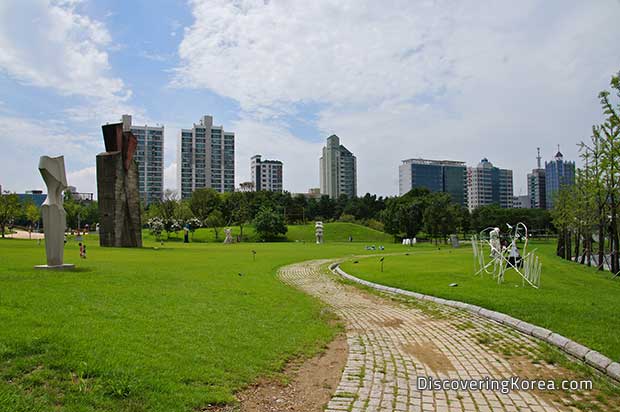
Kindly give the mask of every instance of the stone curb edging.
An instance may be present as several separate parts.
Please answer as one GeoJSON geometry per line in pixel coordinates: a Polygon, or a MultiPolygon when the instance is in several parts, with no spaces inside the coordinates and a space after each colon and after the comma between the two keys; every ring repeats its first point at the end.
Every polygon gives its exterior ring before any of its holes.
{"type": "Polygon", "coordinates": [[[517,319],[503,313],[493,311],[474,305],[458,301],[450,300],[378,284],[355,277],[345,272],[339,266],[340,262],[328,265],[331,271],[348,280],[383,292],[403,295],[444,305],[468,311],[511,327],[525,334],[542,340],[556,347],[591,366],[617,382],[620,382],[620,363],[614,361],[598,352],[580,344],[552,331],[517,319]]]}

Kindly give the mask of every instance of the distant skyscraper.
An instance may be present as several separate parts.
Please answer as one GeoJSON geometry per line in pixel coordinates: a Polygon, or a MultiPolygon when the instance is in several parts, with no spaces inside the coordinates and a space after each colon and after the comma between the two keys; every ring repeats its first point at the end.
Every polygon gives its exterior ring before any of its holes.
{"type": "Polygon", "coordinates": [[[234,133],[224,131],[222,126],[213,126],[213,117],[204,115],[198,124],[194,124],[192,129],[182,129],[178,140],[177,171],[178,186],[182,198],[188,198],[194,190],[202,188],[212,188],[219,192],[234,192],[235,181],[234,168],[234,133]]]}
{"type": "Polygon", "coordinates": [[[283,165],[281,161],[275,160],[261,160],[261,155],[256,155],[251,158],[251,180],[255,191],[261,191],[259,190],[278,192],[282,192],[283,188],[283,165]]]}
{"type": "Polygon", "coordinates": [[[528,195],[530,199],[530,208],[537,208],[546,209],[546,185],[545,170],[541,166],[540,148],[537,148],[538,153],[537,158],[537,168],[532,170],[532,172],[527,175],[528,189],[528,195]]]}
{"type": "Polygon", "coordinates": [[[145,205],[161,201],[163,197],[164,144],[164,126],[159,126],[155,127],[146,125],[142,126],[132,125],[132,116],[125,114],[121,117],[125,128],[129,128],[137,139],[137,146],[134,157],[138,165],[139,185],[139,189],[141,202],[145,205]]]}
{"type": "Polygon", "coordinates": [[[558,144],[558,151],[555,156],[553,161],[545,162],[545,167],[546,201],[547,209],[553,208],[554,195],[564,186],[574,185],[575,181],[575,161],[564,161],[558,144]]]}
{"type": "Polygon", "coordinates": [[[496,204],[503,208],[511,208],[513,200],[513,185],[512,170],[502,169],[496,167],[484,157],[477,166],[468,168],[467,175],[468,183],[468,207],[470,211],[482,206],[496,204]]]}
{"type": "Polygon", "coordinates": [[[399,167],[399,195],[402,196],[414,188],[426,188],[433,192],[444,192],[450,194],[453,202],[466,206],[466,190],[467,168],[464,162],[443,160],[413,159],[404,160],[399,167]]]}
{"type": "Polygon", "coordinates": [[[337,198],[342,194],[346,194],[349,198],[357,196],[356,165],[356,157],[341,144],[337,135],[332,135],[327,139],[327,143],[322,150],[322,156],[320,159],[320,184],[321,194],[327,195],[331,198],[337,198]]]}

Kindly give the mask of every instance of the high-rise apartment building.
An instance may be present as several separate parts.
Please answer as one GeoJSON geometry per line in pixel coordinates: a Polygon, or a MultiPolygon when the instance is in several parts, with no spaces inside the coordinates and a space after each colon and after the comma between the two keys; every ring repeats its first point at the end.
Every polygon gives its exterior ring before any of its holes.
{"type": "Polygon", "coordinates": [[[143,205],[148,205],[162,200],[163,196],[164,176],[163,178],[164,166],[164,126],[140,126],[132,124],[132,116],[127,114],[122,115],[123,130],[130,130],[137,139],[137,146],[134,155],[138,168],[139,187],[140,199],[143,205]]]}
{"type": "Polygon", "coordinates": [[[320,159],[320,186],[321,194],[327,195],[331,198],[337,198],[341,195],[344,194],[351,198],[357,196],[357,182],[356,178],[357,174],[356,157],[340,143],[338,135],[332,135],[327,138],[327,143],[322,150],[322,155],[320,159]]]}
{"type": "Polygon", "coordinates": [[[527,175],[528,193],[530,200],[530,208],[537,208],[546,209],[546,181],[545,170],[541,166],[540,148],[537,148],[538,152],[537,159],[537,168],[532,170],[532,172],[527,175]]]}
{"type": "Polygon", "coordinates": [[[545,174],[546,196],[546,201],[547,209],[553,208],[554,198],[555,194],[564,186],[574,185],[575,181],[575,161],[564,161],[558,144],[558,150],[553,161],[545,162],[545,174]]]}
{"type": "Polygon", "coordinates": [[[461,205],[466,206],[466,194],[467,167],[464,162],[444,160],[412,159],[402,160],[402,164],[399,167],[399,195],[402,196],[414,188],[426,188],[433,192],[444,192],[450,194],[452,201],[461,205]]]}
{"type": "Polygon", "coordinates": [[[468,194],[467,198],[469,211],[472,211],[479,207],[493,204],[497,204],[502,208],[511,208],[513,200],[513,185],[512,170],[502,169],[496,167],[484,157],[477,166],[468,168],[467,173],[467,180],[468,194]]]}
{"type": "Polygon", "coordinates": [[[235,147],[235,135],[231,132],[225,132],[222,126],[214,126],[212,116],[204,115],[198,124],[194,124],[192,129],[182,129],[180,133],[177,150],[177,183],[182,198],[188,198],[194,190],[202,188],[211,188],[219,192],[233,192],[235,185],[234,153],[235,147]]]}
{"type": "Polygon", "coordinates": [[[262,160],[260,155],[256,155],[251,158],[251,181],[253,184],[253,189],[257,191],[265,190],[264,191],[282,192],[283,188],[283,162],[276,160],[262,160]]]}

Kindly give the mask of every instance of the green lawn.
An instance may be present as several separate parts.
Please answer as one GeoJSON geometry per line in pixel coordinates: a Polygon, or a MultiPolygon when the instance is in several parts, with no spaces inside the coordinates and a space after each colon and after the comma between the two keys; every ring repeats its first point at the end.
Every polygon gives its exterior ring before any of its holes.
{"type": "MultiPolygon", "coordinates": [[[[95,237],[86,237],[89,259],[79,262],[77,245],[73,240],[67,244],[65,262],[78,264],[79,270],[72,272],[35,271],[32,265],[45,263],[44,246],[28,240],[0,240],[0,411],[193,411],[210,403],[231,402],[235,391],[263,375],[279,370],[292,356],[314,353],[335,334],[334,327],[328,325],[319,302],[280,282],[275,275],[277,268],[285,264],[316,258],[336,257],[365,252],[362,244],[264,243],[260,244],[168,243],[162,248],[154,249],[155,243],[147,241],[143,249],[98,248],[95,237]],[[256,263],[252,259],[252,249],[257,250],[256,263]]],[[[403,250],[401,245],[387,245],[386,251],[403,250]]]]}
{"type": "Polygon", "coordinates": [[[412,247],[409,255],[387,256],[384,262],[384,273],[380,272],[378,259],[358,259],[358,263],[346,262],[341,266],[347,273],[374,282],[444,298],[462,301],[505,313],[540,326],[548,328],[601,352],[617,361],[620,360],[620,318],[617,313],[620,300],[620,280],[611,280],[608,272],[602,272],[560,259],[554,255],[555,243],[540,243],[535,245],[540,253],[542,263],[541,288],[537,290],[530,287],[522,287],[520,277],[513,271],[507,271],[505,283],[499,285],[488,275],[473,277],[473,257],[471,248],[452,249],[443,245],[440,251],[425,244],[412,247]],[[452,282],[458,283],[458,287],[449,287],[452,282]]]}
{"type": "MultiPolygon", "coordinates": [[[[353,236],[353,242],[358,242],[382,244],[389,244],[394,243],[394,236],[360,225],[352,223],[336,222],[324,223],[324,234],[326,242],[348,242],[349,236],[353,236]]],[[[286,237],[283,241],[299,242],[303,241],[308,242],[315,242],[315,227],[313,222],[305,225],[289,225],[286,237]]],[[[193,241],[200,242],[215,242],[215,235],[213,229],[201,228],[196,231],[193,235],[193,241]]],[[[244,238],[250,241],[256,241],[257,239],[253,226],[248,225],[243,227],[243,234],[244,238]]],[[[169,239],[171,241],[183,241],[183,232],[181,231],[176,235],[172,234],[169,239]]],[[[239,226],[232,226],[232,234],[234,238],[241,233],[239,226]]],[[[219,229],[219,242],[222,242],[225,236],[223,229],[219,229]]],[[[153,240],[152,236],[145,229],[144,234],[144,238],[148,240],[153,240]]]]}

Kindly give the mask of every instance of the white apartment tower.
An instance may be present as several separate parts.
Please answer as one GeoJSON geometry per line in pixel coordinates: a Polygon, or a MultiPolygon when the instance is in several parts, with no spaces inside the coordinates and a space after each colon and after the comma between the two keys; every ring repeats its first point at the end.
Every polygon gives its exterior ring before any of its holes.
{"type": "Polygon", "coordinates": [[[478,207],[495,204],[502,208],[512,208],[513,198],[513,183],[512,170],[502,169],[496,167],[484,157],[477,166],[468,168],[467,173],[467,180],[468,194],[467,198],[468,204],[468,208],[471,212],[478,207]]]}
{"type": "Polygon", "coordinates": [[[322,155],[320,159],[320,191],[322,195],[327,195],[331,198],[335,199],[344,194],[351,198],[357,196],[356,165],[356,157],[341,144],[337,135],[332,135],[327,138],[327,143],[322,150],[322,155]]]}
{"type": "Polygon", "coordinates": [[[214,126],[212,116],[204,115],[198,124],[194,124],[192,129],[182,129],[180,133],[177,150],[177,183],[182,198],[189,198],[194,190],[204,188],[211,188],[219,192],[234,192],[235,181],[234,162],[234,146],[235,135],[231,132],[225,132],[222,126],[214,126]]]}
{"type": "Polygon", "coordinates": [[[132,125],[132,116],[127,114],[122,115],[123,130],[130,130],[137,139],[137,147],[134,156],[138,166],[140,200],[144,206],[161,201],[163,197],[163,184],[164,180],[163,176],[164,130],[163,126],[145,126],[132,125]]]}
{"type": "Polygon", "coordinates": [[[251,180],[253,184],[253,190],[258,191],[265,190],[263,191],[283,192],[283,162],[276,160],[262,160],[260,155],[256,155],[251,158],[251,180]]]}

